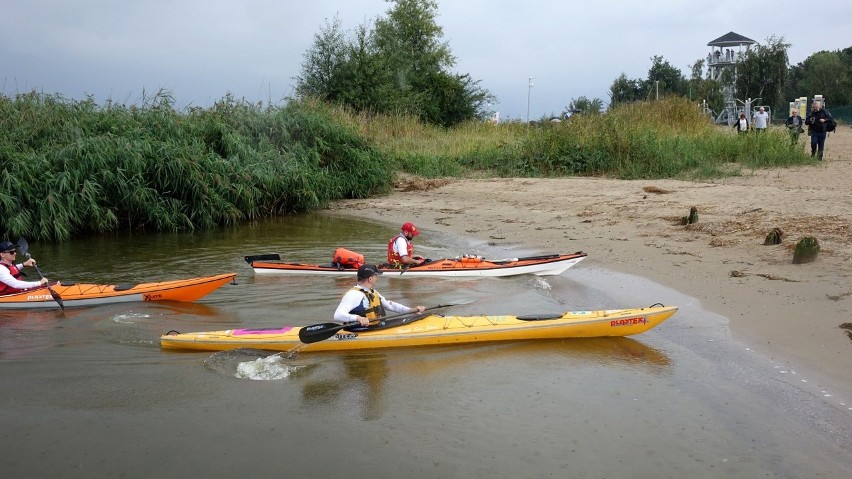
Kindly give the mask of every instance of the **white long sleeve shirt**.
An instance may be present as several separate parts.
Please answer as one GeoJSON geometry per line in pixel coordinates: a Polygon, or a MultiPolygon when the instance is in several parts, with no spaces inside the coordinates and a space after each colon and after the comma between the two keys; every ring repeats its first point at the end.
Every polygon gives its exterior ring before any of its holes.
{"type": "MultiPolygon", "coordinates": [[[[369,291],[359,286],[357,290],[353,289],[348,290],[344,295],[334,314],[334,320],[341,323],[347,323],[357,321],[358,315],[349,312],[360,305],[367,309],[370,306],[366,296],[363,291],[369,291]]],[[[374,293],[379,294],[382,306],[387,310],[399,313],[408,313],[417,310],[389,300],[373,289],[374,293]]]]}
{"type": "MultiPolygon", "coordinates": [[[[0,266],[0,281],[13,288],[24,289],[34,288],[41,285],[40,281],[31,282],[29,281],[22,281],[17,279],[12,276],[7,266],[5,265],[0,266]]],[[[23,268],[23,264],[15,264],[20,272],[23,268]]]]}

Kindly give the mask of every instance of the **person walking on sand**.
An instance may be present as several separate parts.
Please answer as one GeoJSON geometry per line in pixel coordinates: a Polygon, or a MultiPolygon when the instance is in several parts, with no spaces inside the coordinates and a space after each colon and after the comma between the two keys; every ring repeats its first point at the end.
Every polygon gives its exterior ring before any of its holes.
{"type": "Polygon", "coordinates": [[[749,123],[746,117],[745,112],[741,112],[738,120],[734,124],[733,128],[737,130],[740,134],[748,132],[749,128],[749,123]]]}
{"type": "Polygon", "coordinates": [[[827,128],[832,119],[830,113],[823,109],[820,101],[814,101],[812,104],[812,109],[805,121],[808,126],[808,134],[811,138],[811,157],[817,156],[818,160],[822,160],[824,155],[825,142],[827,134],[827,128]]]}
{"type": "Polygon", "coordinates": [[[799,136],[803,131],[803,119],[799,115],[798,109],[792,109],[791,112],[791,116],[787,119],[786,123],[791,139],[791,148],[798,144],[799,136]]]}
{"type": "Polygon", "coordinates": [[[753,119],[753,123],[754,129],[758,132],[765,132],[768,126],[770,120],[768,114],[763,107],[759,107],[758,111],[754,114],[753,119]]]}

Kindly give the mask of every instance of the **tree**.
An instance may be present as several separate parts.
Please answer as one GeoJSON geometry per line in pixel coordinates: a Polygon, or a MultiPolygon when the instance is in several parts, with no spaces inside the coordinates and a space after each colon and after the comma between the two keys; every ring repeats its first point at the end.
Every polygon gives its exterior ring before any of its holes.
{"type": "Polygon", "coordinates": [[[610,102],[610,108],[620,103],[625,103],[645,99],[645,89],[642,80],[636,79],[628,79],[625,73],[623,73],[614,80],[609,92],[610,102]]]}
{"type": "Polygon", "coordinates": [[[495,97],[467,75],[449,72],[456,62],[447,43],[441,40],[443,29],[436,23],[437,3],[431,0],[386,0],[393,4],[386,17],[376,19],[373,30],[364,25],[359,28],[352,42],[345,44],[337,22],[329,24],[315,37],[314,44],[305,56],[302,73],[297,79],[297,94],[312,95],[362,111],[409,113],[433,124],[448,126],[480,116],[489,102],[496,102],[495,97]]]}
{"type": "Polygon", "coordinates": [[[585,96],[581,96],[576,99],[572,99],[563,115],[566,115],[575,113],[592,114],[599,114],[603,109],[603,101],[599,98],[589,99],[585,96]]]}
{"type": "Polygon", "coordinates": [[[705,59],[698,59],[690,67],[691,77],[687,82],[688,94],[689,100],[705,101],[708,108],[716,112],[721,111],[724,107],[724,96],[722,88],[722,84],[718,81],[704,78],[704,73],[705,59]]]}
{"type": "Polygon", "coordinates": [[[349,47],[345,40],[345,35],[341,30],[340,21],[336,16],[332,22],[326,19],[325,24],[318,33],[314,35],[314,43],[304,55],[304,59],[301,75],[296,77],[297,84],[296,93],[302,97],[312,96],[331,102],[337,102],[340,98],[342,88],[345,81],[343,72],[347,61],[347,51],[349,47]]]}
{"type": "Polygon", "coordinates": [[[648,72],[648,76],[645,82],[645,89],[648,93],[648,98],[654,98],[658,89],[661,94],[676,94],[686,96],[686,81],[681,71],[672,65],[661,56],[655,56],[651,58],[652,64],[648,72]]]}
{"type": "Polygon", "coordinates": [[[745,52],[744,57],[738,66],[736,84],[737,96],[744,98],[760,98],[762,104],[769,105],[781,111],[786,111],[788,101],[784,96],[787,78],[788,60],[787,50],[791,44],[784,43],[783,39],[770,36],[766,41],[765,45],[758,44],[745,52]]]}
{"type": "Polygon", "coordinates": [[[823,51],[812,55],[803,62],[790,68],[789,83],[787,90],[787,96],[792,99],[802,96],[811,97],[816,94],[822,94],[832,105],[845,105],[852,104],[852,64],[846,62],[852,62],[852,58],[844,57],[844,53],[840,51],[831,52],[823,51]]]}

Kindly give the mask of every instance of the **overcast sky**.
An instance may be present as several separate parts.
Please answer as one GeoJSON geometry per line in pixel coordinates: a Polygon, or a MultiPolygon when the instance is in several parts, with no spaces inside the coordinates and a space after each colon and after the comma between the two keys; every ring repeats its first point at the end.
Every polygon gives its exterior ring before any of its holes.
{"type": "MultiPolygon", "coordinates": [[[[246,100],[279,103],[294,92],[294,77],[300,74],[303,56],[326,21],[338,16],[347,32],[384,14],[392,5],[383,0],[2,0],[0,8],[0,89],[7,96],[34,90],[80,100],[90,94],[99,105],[108,99],[121,103],[139,103],[142,97],[164,88],[172,93],[179,108],[189,105],[206,107],[229,93],[246,100]]],[[[772,34],[792,44],[788,52],[791,64],[796,64],[819,50],[836,50],[852,46],[852,1],[815,2],[703,0],[596,1],[536,0],[438,0],[438,22],[457,61],[456,72],[467,73],[498,97],[501,118],[526,119],[528,106],[531,119],[562,112],[571,100],[583,96],[609,101],[607,93],[614,79],[624,72],[629,78],[646,78],[653,56],[659,54],[689,77],[689,65],[709,52],[707,43],[733,30],[762,44],[772,34]]],[[[820,92],[799,92],[804,97],[820,92]]]]}

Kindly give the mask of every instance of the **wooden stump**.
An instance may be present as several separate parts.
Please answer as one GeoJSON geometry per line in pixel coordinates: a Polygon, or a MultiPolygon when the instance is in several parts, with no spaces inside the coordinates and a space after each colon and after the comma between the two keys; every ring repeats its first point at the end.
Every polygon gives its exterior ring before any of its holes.
{"type": "Polygon", "coordinates": [[[681,223],[686,225],[697,223],[698,219],[697,207],[691,207],[689,215],[685,217],[682,217],[681,223]]]}
{"type": "Polygon", "coordinates": [[[818,240],[814,237],[808,236],[799,240],[796,245],[793,258],[793,264],[801,264],[815,261],[820,250],[820,246],[818,240]]]}
{"type": "Polygon", "coordinates": [[[764,245],[777,245],[782,243],[783,232],[778,228],[773,228],[765,238],[764,245]]]}

